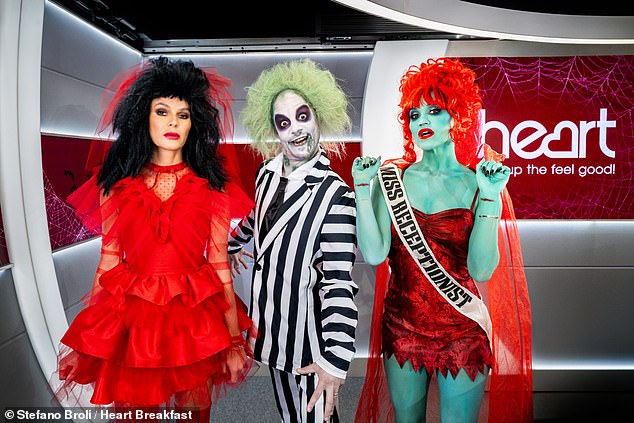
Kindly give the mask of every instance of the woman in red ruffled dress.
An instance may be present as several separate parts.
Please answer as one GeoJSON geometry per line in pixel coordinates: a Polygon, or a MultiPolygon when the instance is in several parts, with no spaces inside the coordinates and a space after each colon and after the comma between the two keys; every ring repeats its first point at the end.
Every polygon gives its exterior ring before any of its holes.
{"type": "Polygon", "coordinates": [[[159,407],[200,410],[200,421],[208,421],[212,399],[223,393],[227,385],[235,385],[243,381],[251,364],[243,334],[251,325],[244,305],[234,292],[227,258],[227,240],[231,217],[243,214],[252,204],[229,179],[216,148],[225,134],[222,121],[231,123],[228,87],[231,81],[209,71],[200,69],[190,61],[171,60],[161,57],[142,64],[120,85],[105,117],[116,136],[99,171],[68,198],[87,227],[102,235],[101,257],[86,308],[76,317],[63,337],[58,369],[63,385],[57,395],[64,395],[77,384],[92,385],[91,404],[112,405],[120,411],[129,407],[155,410],[159,407]]]}

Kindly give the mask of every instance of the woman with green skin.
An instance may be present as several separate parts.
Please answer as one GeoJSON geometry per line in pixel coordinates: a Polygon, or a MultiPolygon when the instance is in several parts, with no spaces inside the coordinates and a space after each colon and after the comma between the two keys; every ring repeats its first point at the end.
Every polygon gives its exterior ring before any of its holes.
{"type": "MultiPolygon", "coordinates": [[[[503,208],[501,195],[509,179],[510,169],[490,157],[477,158],[478,113],[482,105],[474,73],[458,61],[447,59],[431,60],[410,68],[401,79],[400,119],[405,137],[405,153],[402,159],[387,161],[401,181],[401,188],[411,207],[412,223],[408,224],[399,202],[393,198],[401,190],[395,189],[386,172],[381,179],[378,174],[382,166],[380,157],[360,157],[355,159],[352,169],[357,201],[357,228],[358,244],[366,263],[379,266],[388,259],[390,274],[381,322],[382,342],[380,348],[395,422],[424,422],[427,414],[427,395],[432,375],[437,377],[440,400],[440,418],[443,423],[462,423],[477,422],[489,371],[494,362],[491,346],[491,321],[476,284],[490,280],[499,263],[498,224],[503,208]],[[441,284],[433,272],[425,273],[429,252],[434,257],[439,268],[444,268],[446,276],[441,284]],[[426,244],[406,245],[407,239],[418,239],[412,228],[414,219],[426,244]],[[427,248],[426,259],[419,262],[412,250],[427,248]],[[464,304],[482,304],[477,312],[461,310],[464,304]],[[421,159],[417,157],[414,145],[423,152],[421,159]],[[451,290],[446,289],[450,282],[455,284],[451,290]]],[[[381,421],[367,401],[376,401],[369,392],[376,389],[368,375],[357,415],[358,422],[381,421]]]]}

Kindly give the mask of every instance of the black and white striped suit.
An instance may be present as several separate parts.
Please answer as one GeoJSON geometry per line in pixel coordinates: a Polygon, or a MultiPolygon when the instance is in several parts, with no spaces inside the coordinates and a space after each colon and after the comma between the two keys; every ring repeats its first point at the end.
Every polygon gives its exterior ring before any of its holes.
{"type": "Polygon", "coordinates": [[[241,221],[230,237],[229,252],[234,253],[253,238],[254,243],[254,261],[250,313],[258,332],[254,348],[255,359],[280,371],[297,374],[295,370],[315,362],[327,372],[344,379],[355,352],[354,342],[357,319],[357,309],[353,301],[358,289],[351,276],[355,259],[356,239],[355,218],[356,214],[354,193],[331,168],[325,152],[321,151],[316,157],[289,175],[284,200],[268,232],[264,234],[260,232],[265,214],[280,182],[282,165],[280,156],[261,164],[256,176],[256,204],[252,213],[241,221]],[[299,179],[293,177],[296,173],[303,176],[299,179]]]}

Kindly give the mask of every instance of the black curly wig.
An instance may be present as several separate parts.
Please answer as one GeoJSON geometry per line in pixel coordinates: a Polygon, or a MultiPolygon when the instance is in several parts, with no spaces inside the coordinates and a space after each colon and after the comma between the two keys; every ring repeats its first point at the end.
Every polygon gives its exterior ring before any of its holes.
{"type": "Polygon", "coordinates": [[[108,194],[111,188],[120,180],[129,176],[137,176],[150,161],[155,146],[149,134],[149,116],[152,99],[164,97],[174,97],[187,102],[191,112],[191,128],[186,142],[183,148],[183,158],[187,165],[200,177],[207,179],[212,189],[223,190],[228,178],[222,164],[222,158],[217,156],[218,143],[223,136],[218,109],[213,103],[214,99],[210,96],[210,84],[204,71],[197,67],[190,60],[172,60],[161,56],[150,60],[122,96],[115,108],[112,121],[112,129],[116,135],[116,140],[110,148],[98,176],[98,182],[102,187],[104,194],[108,194]]]}

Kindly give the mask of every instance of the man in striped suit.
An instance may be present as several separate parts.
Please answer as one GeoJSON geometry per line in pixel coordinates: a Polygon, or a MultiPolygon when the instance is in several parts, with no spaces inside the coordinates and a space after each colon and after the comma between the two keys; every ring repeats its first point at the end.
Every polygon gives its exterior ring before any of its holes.
{"type": "Polygon", "coordinates": [[[338,421],[337,396],[355,352],[354,344],[357,314],[354,298],[358,289],[351,276],[356,254],[355,203],[354,191],[331,169],[326,147],[319,142],[321,132],[340,134],[351,126],[347,112],[347,97],[330,72],[309,60],[282,63],[264,71],[248,90],[246,106],[242,113],[243,123],[253,140],[252,147],[267,157],[256,173],[256,204],[252,212],[239,223],[230,236],[229,249],[233,275],[238,272],[241,264],[247,268],[243,253],[254,258],[250,311],[256,334],[253,340],[254,358],[270,368],[278,410],[284,422],[307,422],[338,421]],[[241,248],[252,239],[254,248],[253,255],[241,248]],[[277,136],[279,143],[269,142],[277,136]]]}

